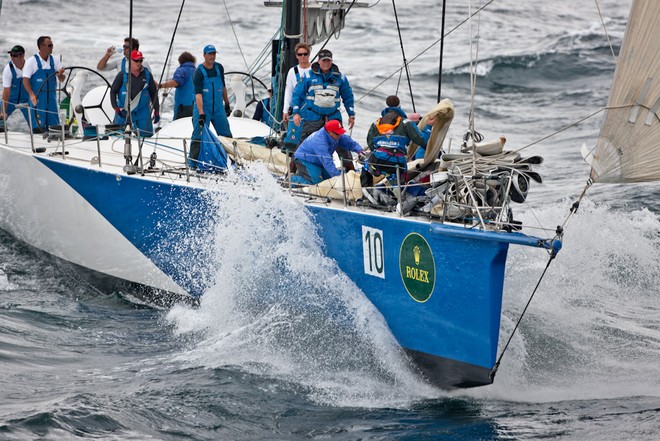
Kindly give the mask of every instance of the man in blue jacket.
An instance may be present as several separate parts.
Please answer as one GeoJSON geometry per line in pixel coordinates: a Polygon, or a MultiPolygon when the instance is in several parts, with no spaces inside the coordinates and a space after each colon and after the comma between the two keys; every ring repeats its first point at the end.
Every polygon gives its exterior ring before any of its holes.
{"type": "Polygon", "coordinates": [[[319,61],[312,64],[311,70],[294,89],[292,102],[293,106],[293,121],[298,126],[304,123],[300,139],[300,143],[308,136],[324,126],[325,122],[332,120],[337,120],[341,122],[340,104],[342,100],[349,117],[348,126],[352,129],[355,121],[354,98],[352,90],[348,80],[333,62],[333,56],[331,51],[325,49],[319,52],[319,61]]]}
{"type": "Polygon", "coordinates": [[[174,96],[174,111],[173,120],[185,117],[189,117],[193,115],[193,107],[195,100],[194,86],[192,78],[196,68],[195,64],[196,58],[189,52],[185,51],[178,57],[179,67],[174,71],[173,79],[163,82],[158,85],[158,89],[165,88],[176,88],[174,96]]]}
{"type": "Polygon", "coordinates": [[[340,174],[334,163],[332,156],[336,149],[340,147],[363,155],[363,149],[357,142],[345,134],[345,130],[337,120],[330,120],[322,128],[312,134],[300,144],[294,155],[294,160],[297,167],[296,174],[291,177],[291,182],[298,184],[315,184],[340,174]]]}

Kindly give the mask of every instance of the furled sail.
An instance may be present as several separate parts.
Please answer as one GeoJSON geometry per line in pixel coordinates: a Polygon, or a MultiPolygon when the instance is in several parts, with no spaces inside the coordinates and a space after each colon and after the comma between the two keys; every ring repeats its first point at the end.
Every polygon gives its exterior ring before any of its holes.
{"type": "Polygon", "coordinates": [[[640,182],[660,180],[660,0],[634,0],[628,22],[613,82],[602,128],[594,151],[586,158],[592,167],[591,176],[594,182],[613,183],[640,182]]]}

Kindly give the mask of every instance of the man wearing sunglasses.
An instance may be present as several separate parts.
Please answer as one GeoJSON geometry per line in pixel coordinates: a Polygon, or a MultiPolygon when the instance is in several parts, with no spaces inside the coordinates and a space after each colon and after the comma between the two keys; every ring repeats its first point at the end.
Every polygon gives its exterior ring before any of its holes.
{"type": "MultiPolygon", "coordinates": [[[[119,72],[127,72],[128,58],[133,50],[139,50],[139,39],[126,37],[122,48],[123,58],[117,57],[112,58],[117,52],[114,46],[109,47],[104,55],[97,64],[97,69],[100,71],[109,71],[115,69],[119,72]]],[[[145,61],[143,62],[144,68],[151,70],[149,64],[145,61]]]]}
{"type": "MultiPolygon", "coordinates": [[[[0,131],[4,131],[4,123],[16,108],[17,104],[28,103],[29,96],[23,84],[23,78],[22,70],[25,64],[25,51],[22,46],[16,45],[8,52],[11,59],[3,71],[2,80],[3,85],[2,100],[2,106],[0,109],[0,131]]],[[[26,108],[20,109],[28,123],[28,112],[26,108]]]]}
{"type": "Polygon", "coordinates": [[[54,44],[49,36],[40,36],[37,41],[39,52],[26,60],[23,70],[23,78],[24,86],[30,98],[32,129],[34,133],[41,133],[48,130],[48,126],[59,125],[57,94],[57,83],[56,79],[63,83],[66,78],[61,62],[52,55],[54,44]]]}
{"type": "Polygon", "coordinates": [[[149,69],[143,67],[144,55],[139,51],[135,50],[131,53],[130,76],[131,74],[130,84],[131,90],[130,99],[127,94],[129,79],[127,72],[119,72],[116,76],[110,91],[110,98],[115,108],[115,114],[114,123],[124,125],[128,118],[127,110],[130,106],[130,120],[132,128],[139,130],[140,137],[150,137],[153,133],[153,126],[151,116],[151,109],[153,105],[153,122],[158,123],[160,119],[157,86],[149,69]]]}
{"type": "Polygon", "coordinates": [[[301,82],[303,78],[307,75],[311,68],[310,58],[311,52],[311,46],[302,42],[295,45],[295,53],[298,65],[293,67],[289,70],[286,78],[286,82],[283,105],[284,113],[283,117],[285,122],[289,120],[291,110],[291,103],[293,91],[296,85],[301,82]]]}
{"type": "MultiPolygon", "coordinates": [[[[340,72],[338,67],[333,62],[333,55],[330,50],[324,49],[318,53],[318,62],[313,63],[306,77],[295,87],[292,98],[293,106],[293,123],[299,127],[303,125],[298,143],[303,141],[311,134],[323,127],[327,121],[336,120],[341,121],[340,105],[342,101],[348,115],[348,127],[352,129],[355,121],[354,96],[348,80],[345,75],[340,72]]],[[[338,155],[343,159],[342,164],[346,170],[354,169],[352,157],[348,150],[341,147],[337,149],[338,155]]]]}

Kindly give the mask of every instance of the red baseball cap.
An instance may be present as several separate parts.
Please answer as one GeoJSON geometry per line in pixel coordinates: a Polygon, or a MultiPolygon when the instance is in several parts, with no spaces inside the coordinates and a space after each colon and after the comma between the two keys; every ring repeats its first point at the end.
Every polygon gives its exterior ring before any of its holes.
{"type": "Polygon", "coordinates": [[[338,120],[329,120],[324,126],[325,130],[339,135],[346,133],[346,131],[338,120]]]}
{"type": "Polygon", "coordinates": [[[144,58],[142,52],[141,52],[137,50],[133,50],[131,53],[131,58],[133,61],[137,61],[145,59],[144,58]]]}

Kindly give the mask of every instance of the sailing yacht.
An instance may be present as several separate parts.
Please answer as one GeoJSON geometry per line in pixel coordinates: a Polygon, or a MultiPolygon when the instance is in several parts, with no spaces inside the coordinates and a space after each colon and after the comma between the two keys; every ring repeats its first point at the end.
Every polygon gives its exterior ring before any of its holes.
{"type": "MultiPolygon", "coordinates": [[[[222,227],[218,214],[226,208],[213,195],[224,192],[242,192],[247,200],[260,197],[258,188],[231,176],[240,175],[240,166],[256,160],[265,164],[283,183],[281,191],[299,199],[315,223],[324,251],[379,310],[392,333],[422,375],[433,384],[448,389],[492,384],[498,363],[503,290],[508,249],[511,244],[541,248],[553,260],[561,247],[561,229],[544,238],[524,234],[513,218],[511,203],[525,201],[530,183],[542,181],[532,167],[543,160],[504,150],[505,139],[483,144],[472,130],[460,153],[441,155],[444,140],[453,115],[452,102],[442,101],[425,117],[443,117],[434,127],[423,159],[409,162],[412,179],[405,191],[393,192],[384,186],[371,189],[389,197],[380,202],[365,201],[357,172],[347,172],[327,183],[296,189],[286,183],[288,157],[277,149],[254,143],[256,138],[272,138],[272,128],[245,117],[229,117],[233,138],[218,137],[234,165],[231,169],[206,174],[190,169],[187,158],[191,120],[182,118],[165,126],[150,139],[112,124],[107,82],[85,69],[71,68],[63,88],[70,99],[69,114],[60,116],[63,124],[49,128],[44,136],[6,127],[0,138],[0,228],[28,245],[69,264],[108,290],[128,289],[155,304],[168,305],[181,300],[197,303],[214,282],[214,236],[208,233],[222,227]],[[411,199],[412,187],[418,187],[417,195],[411,199]]],[[[660,3],[653,0],[635,0],[607,112],[606,122],[595,150],[588,155],[593,166],[592,179],[597,182],[646,180],[658,163],[658,53],[660,3]],[[640,157],[648,166],[638,166],[640,157]]],[[[306,9],[314,38],[321,40],[342,25],[348,5],[343,2],[309,2],[306,9]]],[[[300,35],[301,2],[265,2],[270,6],[288,7],[286,36],[300,35]]],[[[293,36],[275,45],[290,59],[293,36]]],[[[240,103],[241,81],[231,86],[240,103]]]]}

